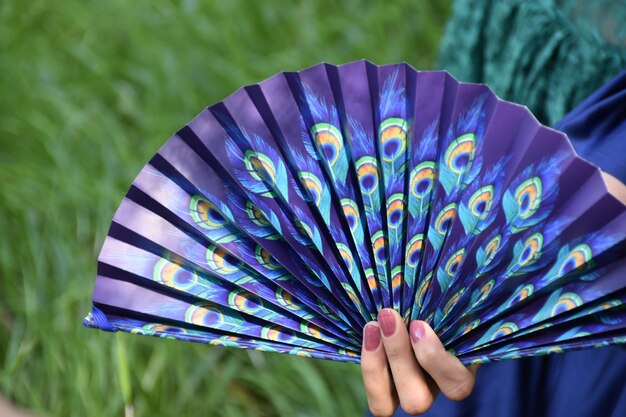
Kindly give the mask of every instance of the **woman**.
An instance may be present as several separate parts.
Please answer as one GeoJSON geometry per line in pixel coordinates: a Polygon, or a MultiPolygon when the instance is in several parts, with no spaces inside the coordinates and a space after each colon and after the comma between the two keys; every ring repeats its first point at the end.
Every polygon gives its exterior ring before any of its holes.
{"type": "MultiPolygon", "coordinates": [[[[483,367],[477,378],[477,366],[467,367],[445,350],[437,336],[426,322],[412,321],[408,332],[397,312],[386,308],[379,313],[378,322],[370,322],[365,326],[362,356],[362,371],[370,410],[374,416],[391,416],[399,404],[408,415],[425,414],[435,416],[570,416],[626,416],[626,351],[621,346],[489,364],[483,367]],[[468,400],[458,403],[436,398],[440,391],[450,400],[468,400]],[[477,391],[470,396],[475,385],[477,391]]],[[[609,192],[626,204],[626,144],[626,70],[587,99],[561,121],[556,127],[568,134],[578,153],[604,170],[603,175],[609,192]]]]}
{"type": "MultiPolygon", "coordinates": [[[[488,83],[501,98],[527,105],[541,121],[567,133],[578,154],[603,169],[609,191],[626,203],[626,118],[626,72],[607,82],[626,67],[626,12],[622,2],[611,0],[506,0],[456,0],[442,43],[440,65],[463,81],[488,83]],[[589,97],[555,125],[555,122],[587,96],[589,97]],[[588,96],[603,83],[603,88],[588,96]]],[[[422,322],[412,323],[408,333],[394,312],[382,311],[377,322],[366,325],[362,369],[370,407],[376,416],[391,415],[399,402],[410,414],[425,412],[430,416],[539,416],[585,416],[622,417],[626,415],[626,350],[618,346],[486,364],[479,369],[467,368],[446,352],[430,327],[422,322]]]]}

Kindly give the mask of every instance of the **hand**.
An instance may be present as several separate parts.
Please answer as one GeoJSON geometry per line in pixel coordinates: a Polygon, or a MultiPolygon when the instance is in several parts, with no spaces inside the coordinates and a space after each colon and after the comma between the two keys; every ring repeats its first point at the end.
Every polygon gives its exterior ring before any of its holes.
{"type": "Polygon", "coordinates": [[[462,400],[469,396],[474,385],[477,366],[466,367],[455,357],[446,350],[431,327],[423,321],[413,321],[410,325],[410,336],[403,321],[398,313],[390,308],[379,311],[378,322],[370,322],[365,326],[361,362],[362,373],[370,411],[377,417],[390,416],[395,412],[399,402],[404,411],[412,415],[424,413],[429,409],[440,390],[451,400],[462,400]]]}

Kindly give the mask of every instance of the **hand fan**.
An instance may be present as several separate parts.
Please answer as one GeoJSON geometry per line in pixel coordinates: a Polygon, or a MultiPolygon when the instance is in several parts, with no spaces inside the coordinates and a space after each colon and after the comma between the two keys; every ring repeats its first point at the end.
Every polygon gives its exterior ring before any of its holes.
{"type": "Polygon", "coordinates": [[[378,66],[361,61],[339,66],[320,64],[299,72],[280,73],[256,85],[247,86],[205,110],[168,140],[137,176],[116,213],[99,257],[92,311],[85,320],[87,326],[212,344],[286,353],[358,363],[363,326],[383,308],[394,308],[407,320],[429,321],[446,347],[466,364],[626,342],[626,207],[608,192],[598,169],[576,155],[564,134],[543,126],[524,107],[498,99],[486,85],[460,83],[444,71],[420,72],[405,64],[378,66]]]}

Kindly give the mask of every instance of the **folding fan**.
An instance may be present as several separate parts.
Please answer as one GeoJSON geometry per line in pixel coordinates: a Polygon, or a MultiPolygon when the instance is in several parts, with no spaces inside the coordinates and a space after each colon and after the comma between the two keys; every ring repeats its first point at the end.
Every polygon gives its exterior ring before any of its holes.
{"type": "Polygon", "coordinates": [[[378,66],[361,61],[339,66],[320,64],[299,72],[280,73],[256,85],[247,86],[205,110],[168,140],[137,176],[116,213],[99,257],[92,311],[85,320],[87,326],[212,344],[286,353],[358,363],[363,326],[383,308],[394,308],[408,321],[418,319],[429,321],[447,348],[466,364],[626,342],[626,207],[608,192],[599,170],[576,155],[564,134],[543,126],[524,107],[498,99],[486,85],[460,83],[444,71],[420,72],[405,64],[378,66]]]}

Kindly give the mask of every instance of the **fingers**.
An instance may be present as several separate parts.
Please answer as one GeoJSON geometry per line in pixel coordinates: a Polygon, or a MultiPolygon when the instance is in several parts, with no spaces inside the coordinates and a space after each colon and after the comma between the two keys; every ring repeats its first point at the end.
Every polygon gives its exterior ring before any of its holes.
{"type": "Polygon", "coordinates": [[[412,348],[406,326],[398,313],[391,309],[384,309],[379,312],[378,319],[382,334],[382,342],[393,378],[401,407],[409,414],[420,414],[426,412],[433,403],[435,392],[430,389],[427,379],[419,365],[412,348]]]}
{"type": "Polygon", "coordinates": [[[378,323],[374,322],[369,322],[364,329],[364,339],[361,357],[361,367],[365,389],[367,394],[368,406],[373,415],[377,417],[382,417],[391,416],[396,410],[398,403],[397,393],[394,387],[383,345],[380,329],[378,323]]]}
{"type": "Polygon", "coordinates": [[[444,347],[434,331],[426,322],[415,320],[410,325],[411,343],[416,357],[420,365],[433,379],[442,391],[449,399],[457,401],[467,398],[470,394],[474,386],[475,378],[477,367],[466,367],[454,356],[446,351],[444,347]]]}

